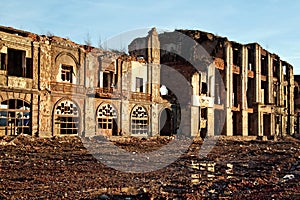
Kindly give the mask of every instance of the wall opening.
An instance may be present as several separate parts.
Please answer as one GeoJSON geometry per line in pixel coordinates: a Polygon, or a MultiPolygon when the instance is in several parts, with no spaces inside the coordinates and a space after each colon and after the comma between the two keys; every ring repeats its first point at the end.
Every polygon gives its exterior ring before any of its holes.
{"type": "Polygon", "coordinates": [[[234,45],[233,48],[233,65],[237,66],[235,67],[240,67],[241,65],[241,60],[240,51],[238,45],[234,45]]]}
{"type": "Polygon", "coordinates": [[[247,48],[248,59],[248,63],[247,67],[248,65],[248,70],[253,71],[255,71],[255,57],[254,52],[252,48],[247,48]]]}
{"type": "Polygon", "coordinates": [[[161,113],[160,112],[159,123],[159,127],[160,135],[163,136],[170,136],[174,134],[173,125],[173,119],[171,111],[168,109],[163,109],[161,113]]]}
{"type": "Polygon", "coordinates": [[[247,95],[247,104],[248,108],[253,108],[253,104],[255,101],[255,79],[253,78],[249,78],[248,76],[247,95]]]}
{"type": "Polygon", "coordinates": [[[144,92],[143,83],[143,78],[136,77],[136,92],[144,92]]]}
{"type": "Polygon", "coordinates": [[[268,83],[267,81],[263,81],[262,80],[261,85],[262,93],[261,91],[262,99],[261,97],[262,101],[261,102],[266,104],[269,103],[268,97],[269,99],[268,87],[268,83]]]}
{"type": "Polygon", "coordinates": [[[105,71],[104,73],[103,71],[103,81],[102,79],[103,84],[102,84],[104,88],[109,88],[114,87],[115,81],[115,74],[113,72],[109,71],[105,71]]]}
{"type": "Polygon", "coordinates": [[[74,135],[79,133],[79,111],[77,105],[73,102],[69,100],[63,100],[56,105],[54,112],[54,125],[55,133],[58,134],[65,135],[69,135],[73,134],[74,135]]]}
{"type": "Polygon", "coordinates": [[[134,107],[131,113],[131,130],[132,134],[139,134],[143,135],[144,134],[148,134],[149,122],[148,118],[148,114],[145,108],[141,106],[138,106],[134,107]]]}
{"type": "Polygon", "coordinates": [[[261,58],[261,74],[265,76],[268,76],[268,59],[267,55],[263,55],[262,53],[261,58]]]}
{"type": "Polygon", "coordinates": [[[241,122],[241,119],[242,117],[240,112],[234,111],[232,113],[232,124],[233,132],[233,136],[240,136],[242,135],[241,124],[242,126],[241,122]]]}
{"type": "Polygon", "coordinates": [[[0,70],[7,70],[7,66],[6,68],[7,64],[7,58],[6,54],[2,53],[0,55],[0,70]]]}
{"type": "Polygon", "coordinates": [[[248,136],[254,136],[256,135],[255,130],[255,117],[253,113],[248,113],[248,136]]]}
{"type": "Polygon", "coordinates": [[[235,74],[233,74],[233,89],[232,104],[234,107],[238,107],[240,99],[239,96],[240,98],[241,94],[238,94],[241,92],[240,87],[240,82],[241,80],[239,75],[235,74]]]}
{"type": "Polygon", "coordinates": [[[208,113],[208,109],[206,108],[201,108],[201,122],[200,120],[201,125],[200,136],[201,138],[205,138],[207,134],[207,130],[208,126],[207,128],[208,113]]]}
{"type": "Polygon", "coordinates": [[[8,75],[13,76],[29,78],[32,78],[32,59],[30,58],[25,58],[26,54],[26,52],[21,50],[12,49],[8,49],[7,64],[8,75]]]}
{"type": "Polygon", "coordinates": [[[117,116],[117,112],[115,108],[110,104],[102,104],[104,105],[100,105],[97,112],[97,123],[98,133],[100,133],[101,135],[105,135],[112,136],[110,135],[116,136],[118,135],[117,116]]]}
{"type": "Polygon", "coordinates": [[[73,68],[72,66],[62,65],[61,68],[61,80],[64,82],[73,83],[73,68]]]}
{"type": "Polygon", "coordinates": [[[207,95],[208,91],[207,83],[203,82],[201,82],[201,85],[200,90],[201,88],[200,94],[204,94],[207,95]]]}
{"type": "Polygon", "coordinates": [[[226,118],[224,110],[219,110],[215,109],[214,112],[214,134],[215,136],[222,135],[226,135],[226,129],[224,129],[224,124],[225,120],[224,119],[226,118]]]}
{"type": "Polygon", "coordinates": [[[279,79],[279,61],[277,59],[273,59],[273,77],[277,77],[275,78],[279,79]]]}
{"type": "Polygon", "coordinates": [[[29,104],[24,101],[17,99],[10,99],[5,101],[1,102],[0,109],[0,131],[1,135],[17,135],[22,133],[25,134],[30,134],[31,136],[31,111],[30,104],[29,104]]]}
{"type": "Polygon", "coordinates": [[[271,119],[270,114],[263,114],[263,135],[266,136],[270,136],[271,134],[271,119]]]}

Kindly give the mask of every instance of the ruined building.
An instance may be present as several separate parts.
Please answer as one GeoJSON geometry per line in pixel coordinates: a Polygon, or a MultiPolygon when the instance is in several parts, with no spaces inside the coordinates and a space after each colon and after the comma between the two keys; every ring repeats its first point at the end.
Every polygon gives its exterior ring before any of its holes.
{"type": "Polygon", "coordinates": [[[215,35],[199,31],[183,30],[159,34],[152,28],[147,37],[135,39],[129,46],[129,55],[122,55],[84,45],[80,45],[61,37],[39,35],[6,27],[0,27],[0,135],[16,135],[22,133],[47,137],[57,135],[81,135],[85,136],[102,135],[125,136],[123,135],[142,136],[169,135],[176,134],[211,136],[216,135],[267,136],[295,134],[295,127],[294,98],[294,84],[293,67],[278,56],[267,51],[257,43],[243,45],[215,35]],[[208,53],[204,59],[193,45],[185,49],[183,41],[187,36],[198,43],[208,53]],[[170,77],[172,69],[182,75],[186,81],[178,86],[179,78],[170,77]],[[178,97],[179,92],[184,98],[178,97]]]}
{"type": "MultiPolygon", "coordinates": [[[[181,73],[189,82],[192,88],[189,94],[191,100],[187,105],[183,105],[188,109],[191,116],[190,125],[191,134],[211,135],[246,136],[282,136],[295,133],[294,126],[295,121],[294,106],[294,82],[293,67],[278,56],[269,52],[256,43],[243,45],[209,33],[191,30],[177,30],[177,35],[173,32],[159,34],[159,38],[161,47],[161,66],[166,65],[175,69],[181,73]],[[209,54],[210,61],[202,64],[205,59],[198,55],[200,50],[192,45],[199,45],[209,54]],[[182,42],[187,36],[198,42],[196,44],[188,45],[192,47],[185,48],[182,42]],[[189,62],[177,55],[179,51],[182,54],[187,54],[189,62]],[[196,71],[195,65],[201,65],[196,71]]],[[[136,49],[143,39],[139,38],[131,43],[130,49],[136,49]]],[[[133,55],[143,54],[141,50],[129,52],[133,55]]]]}
{"type": "Polygon", "coordinates": [[[294,110],[295,122],[295,126],[294,133],[296,134],[300,134],[300,75],[295,75],[294,78],[295,83],[294,96],[294,110]]]}

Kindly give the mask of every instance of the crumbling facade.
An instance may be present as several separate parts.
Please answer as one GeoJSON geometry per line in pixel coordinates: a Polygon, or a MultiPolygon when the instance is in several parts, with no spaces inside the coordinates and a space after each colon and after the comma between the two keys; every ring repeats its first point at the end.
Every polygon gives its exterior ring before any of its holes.
{"type": "Polygon", "coordinates": [[[294,78],[295,83],[294,96],[294,117],[295,115],[294,124],[295,129],[294,127],[295,134],[300,134],[300,77],[299,75],[295,75],[294,78]]]}
{"type": "MultiPolygon", "coordinates": [[[[104,135],[153,135],[158,134],[158,114],[171,105],[160,97],[159,90],[159,49],[152,51],[150,63],[143,59],[124,55],[122,56],[88,46],[79,45],[69,40],[54,36],[47,37],[5,27],[0,27],[0,49],[1,53],[0,86],[0,135],[17,135],[21,133],[38,135],[45,137],[61,135],[81,135],[85,136],[104,135]]],[[[155,30],[149,36],[150,46],[153,50],[159,43],[155,30]]]]}
{"type": "MultiPolygon", "coordinates": [[[[191,30],[176,30],[178,31],[159,34],[159,38],[161,46],[161,64],[166,65],[175,69],[183,75],[193,88],[187,93],[191,97],[190,102],[182,106],[189,112],[184,114],[187,118],[191,118],[187,131],[194,135],[200,134],[202,137],[219,135],[234,136],[250,136],[269,137],[282,136],[295,133],[294,126],[295,122],[294,101],[294,81],[293,68],[289,63],[282,61],[278,55],[269,52],[256,43],[243,45],[209,33],[191,30]],[[200,57],[196,45],[199,45],[207,52],[210,62],[200,57]],[[185,48],[182,42],[186,36],[190,37],[198,43],[196,44],[191,44],[189,48],[185,48]],[[181,55],[188,54],[190,57],[188,62],[181,55]],[[195,66],[202,62],[199,67],[195,70],[195,66]]],[[[141,43],[141,37],[132,42],[128,49],[136,49],[138,43],[141,43]]],[[[130,52],[133,55],[139,55],[144,52],[134,50],[130,52]]],[[[162,69],[161,74],[164,73],[162,69]]]]}
{"type": "MultiPolygon", "coordinates": [[[[294,83],[292,66],[275,55],[268,52],[256,43],[244,45],[229,41],[225,38],[215,36],[211,34],[198,31],[178,30],[183,34],[188,36],[201,44],[212,58],[212,62],[205,62],[209,70],[195,70],[191,64],[161,48],[170,46],[170,42],[166,39],[171,37],[170,33],[158,34],[154,28],[149,33],[147,37],[134,40],[129,47],[130,55],[122,55],[84,45],[80,45],[61,37],[39,35],[6,27],[0,27],[0,103],[0,135],[17,135],[21,133],[38,135],[44,137],[67,135],[91,136],[100,135],[125,136],[123,135],[142,136],[171,135],[182,132],[186,135],[214,136],[213,135],[269,136],[293,134],[295,117],[294,110],[294,83]],[[186,102],[179,102],[172,90],[165,94],[161,92],[164,85],[164,78],[168,72],[162,69],[161,65],[167,65],[181,73],[192,87],[184,95],[189,98],[186,102]],[[225,88],[224,93],[217,79],[215,74],[219,74],[225,88]],[[221,121],[225,119],[225,126],[221,121]],[[145,48],[136,48],[140,45],[145,48]]],[[[193,59],[197,59],[197,53],[191,50],[190,54],[193,59]]],[[[178,44],[172,44],[176,49],[178,44]]]]}

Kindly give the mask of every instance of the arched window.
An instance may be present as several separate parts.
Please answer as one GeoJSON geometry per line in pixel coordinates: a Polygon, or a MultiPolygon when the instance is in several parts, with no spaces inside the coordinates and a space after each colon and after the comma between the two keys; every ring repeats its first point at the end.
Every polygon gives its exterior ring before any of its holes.
{"type": "Polygon", "coordinates": [[[97,112],[97,122],[98,132],[105,135],[117,135],[117,126],[116,122],[117,118],[117,113],[115,107],[110,104],[105,103],[105,104],[100,105],[97,112]]]}
{"type": "Polygon", "coordinates": [[[16,99],[10,99],[5,101],[1,102],[0,109],[0,134],[3,135],[17,135],[21,133],[27,134],[31,134],[31,113],[30,104],[22,100],[16,99]]]}
{"type": "Polygon", "coordinates": [[[148,114],[145,108],[141,106],[137,106],[135,107],[134,107],[131,113],[131,130],[132,134],[148,134],[148,114]]]}
{"type": "Polygon", "coordinates": [[[77,105],[73,102],[69,100],[63,100],[56,105],[54,115],[55,133],[60,134],[78,134],[79,126],[79,113],[77,105]]]}

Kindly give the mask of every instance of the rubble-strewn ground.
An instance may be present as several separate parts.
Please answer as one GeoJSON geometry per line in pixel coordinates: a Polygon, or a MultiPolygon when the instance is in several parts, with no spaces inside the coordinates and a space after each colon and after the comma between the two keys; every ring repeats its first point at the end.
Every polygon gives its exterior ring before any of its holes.
{"type": "MultiPolygon", "coordinates": [[[[174,163],[158,171],[138,174],[126,173],[109,168],[93,157],[82,144],[81,139],[74,137],[68,137],[45,139],[21,135],[15,138],[4,137],[0,142],[0,183],[0,199],[65,199],[175,199],[200,199],[204,198],[247,199],[300,199],[300,141],[290,137],[277,141],[262,141],[252,140],[248,141],[230,138],[226,139],[220,138],[211,152],[204,158],[200,158],[196,155],[202,143],[201,139],[195,140],[189,151],[174,163]]],[[[159,138],[148,140],[128,139],[117,142],[118,146],[132,152],[140,152],[151,151],[169,143],[169,138],[159,138]]],[[[96,142],[86,138],[85,143],[96,142]]]]}

